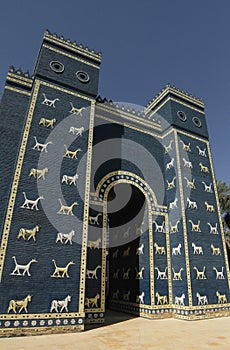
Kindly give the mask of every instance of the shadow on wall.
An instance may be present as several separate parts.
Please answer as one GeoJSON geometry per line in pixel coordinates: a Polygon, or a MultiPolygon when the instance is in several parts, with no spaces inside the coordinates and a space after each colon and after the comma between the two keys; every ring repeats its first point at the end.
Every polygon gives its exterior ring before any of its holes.
{"type": "Polygon", "coordinates": [[[85,331],[89,331],[100,327],[105,327],[111,325],[129,320],[137,317],[139,317],[134,315],[116,311],[110,310],[106,310],[105,317],[105,322],[102,324],[90,324],[85,326],[85,331]]]}

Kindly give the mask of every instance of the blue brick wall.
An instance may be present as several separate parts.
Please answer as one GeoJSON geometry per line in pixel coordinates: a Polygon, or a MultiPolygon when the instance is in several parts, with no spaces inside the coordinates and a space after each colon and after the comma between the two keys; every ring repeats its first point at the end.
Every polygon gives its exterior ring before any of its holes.
{"type": "Polygon", "coordinates": [[[22,136],[22,132],[25,120],[26,113],[28,106],[29,96],[19,93],[15,91],[5,89],[1,100],[0,111],[0,129],[1,149],[0,158],[1,156],[0,169],[0,184],[1,182],[0,193],[1,200],[0,207],[0,238],[1,236],[4,221],[4,217],[8,200],[16,162],[20,141],[22,136]]]}
{"type": "MultiPolygon", "coordinates": [[[[44,154],[43,167],[51,168],[50,160],[54,162],[62,159],[61,168],[56,169],[57,173],[47,174],[42,189],[45,202],[49,202],[48,206],[52,206],[51,211],[52,221],[44,212],[45,203],[39,203],[39,212],[21,208],[24,201],[23,190],[27,197],[35,200],[39,195],[37,182],[35,178],[29,177],[30,169],[38,167],[38,163],[41,153],[33,148],[35,144],[34,136],[42,143],[46,142],[52,129],[39,125],[40,117],[49,119],[56,118],[55,128],[59,127],[65,117],[69,116],[69,100],[71,99],[76,107],[81,107],[89,103],[70,95],[55,91],[50,88],[41,87],[38,96],[23,164],[11,227],[1,287],[1,301],[0,312],[5,313],[10,299],[20,300],[27,293],[33,295],[33,300],[28,307],[31,313],[49,313],[51,299],[63,299],[68,293],[73,297],[69,307],[69,312],[78,310],[79,286],[81,263],[81,249],[82,221],[84,206],[77,187],[71,187],[65,184],[62,185],[62,195],[68,206],[77,200],[80,206],[74,208],[74,212],[79,219],[78,227],[71,218],[56,214],[60,208],[58,200],[57,186],[53,181],[52,176],[56,175],[56,180],[61,181],[63,174],[74,174],[80,161],[84,169],[87,160],[81,161],[87,151],[89,113],[84,115],[84,119],[73,116],[72,121],[76,127],[84,126],[86,131],[83,136],[78,139],[70,135],[68,127],[63,127],[62,138],[56,140],[51,137],[53,144],[48,146],[47,162],[44,154]],[[25,276],[10,276],[15,266],[11,256],[15,255],[19,264],[25,264],[34,257],[38,262],[31,265],[31,277],[25,276]],[[17,239],[20,227],[32,229],[35,225],[39,225],[40,229],[38,233],[36,242],[17,239]],[[64,266],[73,259],[75,265],[69,267],[70,278],[50,278],[54,271],[53,259],[55,259],[58,266],[64,266]],[[57,232],[67,233],[73,229],[78,237],[72,245],[56,243],[57,232]],[[82,151],[77,160],[62,158],[65,153],[64,143],[71,143],[69,148],[74,149],[81,147],[82,151]],[[59,98],[60,100],[55,109],[51,107],[43,105],[43,91],[50,98],[59,98]]],[[[85,173],[79,173],[80,181],[80,186],[85,187],[85,173]]]]}
{"type": "MultiPolygon", "coordinates": [[[[28,306],[28,313],[41,314],[50,313],[51,300],[62,300],[68,295],[72,296],[68,306],[68,312],[79,312],[79,304],[80,282],[82,267],[82,238],[86,177],[86,165],[87,159],[91,96],[97,95],[98,75],[98,70],[79,61],[61,54],[42,48],[36,65],[34,83],[32,91],[34,92],[39,80],[39,89],[35,104],[19,182],[10,230],[0,289],[1,302],[0,313],[6,314],[10,300],[21,300],[28,294],[32,295],[32,299],[28,306]],[[18,264],[26,265],[32,258],[38,261],[31,264],[30,269],[31,276],[11,274],[15,268],[14,255],[17,260],[18,264]],[[62,267],[66,266],[71,260],[75,263],[68,268],[69,277],[59,278],[52,277],[55,271],[53,259],[55,259],[57,266],[62,267]],[[21,228],[32,229],[37,225],[39,226],[35,242],[32,238],[28,240],[18,236],[21,228]],[[34,200],[41,195],[45,198],[39,201],[38,205],[39,211],[22,208],[25,199],[23,191],[28,199],[34,200]],[[57,214],[60,210],[60,197],[62,203],[69,206],[75,201],[79,204],[73,208],[74,216],[57,214]],[[52,71],[49,66],[50,60],[56,60],[65,64],[65,70],[61,75],[52,71]],[[58,231],[67,235],[72,229],[76,232],[71,244],[64,240],[63,244],[57,240],[58,231]],[[37,169],[48,168],[45,179],[29,176],[32,168],[37,169]],[[89,83],[83,83],[78,80],[75,73],[80,70],[86,71],[90,77],[89,83]],[[73,176],[77,172],[78,176],[77,185],[62,183],[63,175],[73,176]],[[51,141],[47,148],[48,152],[40,152],[35,149],[35,136],[40,144],[51,141]],[[66,152],[65,143],[69,150],[81,149],[77,155],[77,159],[63,157],[66,152]],[[78,137],[70,132],[70,127],[84,128],[83,135],[78,137]],[[42,118],[48,120],[56,119],[52,127],[48,127],[40,122],[42,118]],[[44,104],[45,98],[52,100],[56,99],[55,108],[44,104]],[[78,109],[83,108],[82,114],[69,114],[73,106],[78,109]]],[[[2,200],[1,217],[7,203],[15,165],[25,123],[25,115],[30,106],[29,97],[5,90],[1,106],[1,139],[4,149],[5,163],[1,162],[1,181],[3,185],[1,196],[2,200]]],[[[58,321],[42,321],[40,325],[67,325],[69,320],[58,321]]],[[[73,319],[70,324],[75,325],[77,320],[73,319]]]]}
{"type": "Polygon", "coordinates": [[[67,57],[63,49],[64,54],[63,55],[43,47],[40,52],[38,60],[38,64],[36,65],[35,74],[40,77],[44,78],[45,80],[49,80],[61,85],[67,86],[71,88],[82,92],[86,94],[91,96],[96,97],[98,90],[99,66],[96,68],[82,62],[76,59],[78,55],[72,55],[72,57],[67,57]],[[63,64],[65,68],[62,73],[57,73],[53,71],[50,67],[50,61],[57,61],[63,64]],[[78,80],[76,74],[79,71],[84,71],[89,75],[90,79],[88,83],[85,83],[78,80]]]}

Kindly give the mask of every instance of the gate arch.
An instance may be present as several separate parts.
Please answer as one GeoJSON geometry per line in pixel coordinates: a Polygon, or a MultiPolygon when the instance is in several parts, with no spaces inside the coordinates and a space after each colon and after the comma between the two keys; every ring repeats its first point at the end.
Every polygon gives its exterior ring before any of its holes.
{"type": "Polygon", "coordinates": [[[105,176],[101,179],[96,188],[96,196],[102,200],[107,200],[108,193],[113,186],[118,183],[128,183],[133,185],[139,188],[149,202],[151,209],[156,211],[167,212],[167,206],[160,205],[157,203],[157,199],[155,194],[152,189],[147,182],[137,175],[128,171],[119,170],[119,171],[110,172],[105,176]]]}
{"type": "MultiPolygon", "coordinates": [[[[127,300],[125,296],[132,292],[129,290],[119,290],[120,296],[119,300],[114,300],[117,290],[110,290],[110,307],[117,310],[124,311],[144,316],[154,317],[161,308],[161,312],[168,312],[169,306],[172,302],[171,278],[170,255],[170,247],[168,227],[168,211],[166,206],[159,205],[155,194],[152,189],[144,179],[133,173],[121,170],[109,173],[100,180],[96,187],[94,197],[97,197],[103,208],[102,233],[102,251],[101,300],[103,308],[105,308],[106,290],[106,264],[108,249],[110,250],[110,263],[112,258],[117,249],[121,259],[123,254],[123,251],[131,246],[130,250],[133,258],[137,255],[137,246],[133,245],[130,239],[120,248],[119,244],[108,244],[108,227],[107,214],[108,196],[111,189],[118,184],[129,184],[136,187],[143,194],[147,204],[147,227],[145,226],[142,233],[138,235],[134,234],[133,239],[138,239],[139,247],[144,246],[148,257],[145,256],[145,263],[149,265],[142,266],[141,256],[138,257],[138,265],[131,269],[132,278],[137,278],[137,270],[144,271],[144,279],[148,270],[149,276],[146,278],[145,285],[149,285],[143,290],[142,278],[138,281],[140,285],[139,295],[132,295],[127,300]],[[161,281],[164,285],[165,296],[168,304],[158,305],[156,295],[159,290],[156,284],[156,276],[154,257],[154,247],[153,220],[158,217],[165,223],[165,234],[161,236],[164,238],[165,253],[162,258],[167,269],[167,281],[161,281]],[[145,296],[142,300],[143,292],[145,296]],[[149,298],[146,297],[149,292],[149,298]],[[149,299],[146,303],[145,299],[149,299]],[[140,297],[138,302],[138,296],[140,297]]],[[[124,265],[120,265],[120,278],[125,284],[124,274],[126,271],[124,265]]],[[[114,270],[110,270],[110,277],[116,275],[114,270]]]]}

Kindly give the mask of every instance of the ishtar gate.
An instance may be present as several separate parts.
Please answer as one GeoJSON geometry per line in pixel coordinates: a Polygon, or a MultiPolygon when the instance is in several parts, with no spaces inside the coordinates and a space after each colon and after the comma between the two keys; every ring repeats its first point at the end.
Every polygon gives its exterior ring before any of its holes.
{"type": "Polygon", "coordinates": [[[228,316],[230,312],[229,268],[211,154],[203,101],[170,85],[166,86],[146,107],[116,103],[98,96],[98,84],[101,54],[46,31],[32,75],[10,66],[1,102],[0,225],[1,248],[0,253],[0,318],[1,336],[81,331],[86,323],[104,323],[106,309],[112,309],[151,319],[172,317],[189,320],[228,316]]]}

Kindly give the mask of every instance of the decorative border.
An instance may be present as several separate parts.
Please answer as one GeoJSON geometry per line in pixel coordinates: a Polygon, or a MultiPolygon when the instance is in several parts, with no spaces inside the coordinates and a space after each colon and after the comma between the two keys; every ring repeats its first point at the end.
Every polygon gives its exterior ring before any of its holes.
{"type": "Polygon", "coordinates": [[[46,48],[52,51],[63,55],[67,57],[83,63],[92,67],[97,68],[95,69],[100,69],[100,66],[97,65],[89,62],[85,60],[84,60],[72,55],[60,50],[56,49],[51,46],[44,44],[43,43],[43,48],[46,48]]]}
{"type": "Polygon", "coordinates": [[[69,318],[74,317],[76,318],[83,317],[83,315],[81,312],[73,313],[48,313],[44,314],[40,313],[34,314],[27,313],[23,314],[1,314],[0,317],[0,322],[12,320],[16,320],[20,319],[22,320],[31,319],[35,319],[39,320],[45,318],[43,319],[51,318],[56,319],[61,317],[65,317],[69,318]]]}
{"type": "Polygon", "coordinates": [[[106,196],[106,200],[103,201],[103,212],[102,231],[102,260],[101,279],[101,309],[104,310],[105,310],[106,289],[106,261],[107,251],[106,247],[107,229],[107,198],[106,196]]]}
{"type": "Polygon", "coordinates": [[[13,78],[24,81],[25,82],[30,83],[31,86],[33,83],[33,79],[29,78],[27,78],[16,73],[14,73],[8,72],[6,79],[7,80],[13,78]]]}
{"type": "Polygon", "coordinates": [[[105,322],[104,313],[100,312],[99,313],[89,312],[90,313],[86,313],[85,325],[86,324],[103,324],[105,322]]]}
{"type": "Polygon", "coordinates": [[[79,93],[71,91],[72,90],[65,89],[56,85],[48,83],[48,82],[37,80],[40,84],[54,89],[68,94],[71,95],[76,96],[83,99],[91,102],[95,102],[95,99],[91,98],[79,93]]]}
{"type": "Polygon", "coordinates": [[[31,96],[31,92],[27,92],[23,90],[11,87],[6,85],[5,88],[5,90],[9,90],[19,93],[29,96],[31,96]]]}
{"type": "MultiPolygon", "coordinates": [[[[169,96],[166,100],[161,103],[156,109],[154,109],[150,115],[151,116],[155,114],[160,109],[169,101],[173,101],[184,106],[190,108],[188,109],[192,109],[199,113],[204,115],[205,117],[205,112],[196,108],[181,101],[176,99],[177,98],[173,98],[169,96]]],[[[149,111],[145,111],[146,115],[149,111]]]]}
{"type": "Polygon", "coordinates": [[[86,169],[86,182],[85,187],[84,210],[83,222],[82,243],[81,266],[80,286],[79,301],[79,311],[84,313],[85,291],[85,282],[87,259],[87,252],[88,230],[89,204],[90,188],[91,171],[92,155],[93,136],[93,132],[95,109],[95,101],[92,101],[91,104],[90,118],[89,127],[88,141],[86,169]]]}
{"type": "MultiPolygon", "coordinates": [[[[149,231],[149,252],[150,268],[149,266],[150,272],[150,298],[151,308],[155,303],[155,290],[154,271],[154,255],[153,238],[152,219],[151,203],[150,203],[149,199],[146,195],[146,193],[145,192],[145,197],[147,201],[148,205],[148,213],[149,231]]],[[[136,186],[136,187],[140,188],[137,186],[136,186]]]]}
{"type": "Polygon", "coordinates": [[[180,159],[179,144],[178,139],[177,130],[174,130],[174,134],[175,144],[177,163],[178,175],[179,190],[180,192],[181,210],[183,229],[184,244],[185,254],[185,260],[186,270],[187,280],[188,298],[189,306],[192,306],[192,297],[191,278],[190,267],[189,254],[188,247],[187,230],[185,212],[184,197],[183,190],[183,186],[181,174],[182,173],[180,163],[180,159]]]}
{"type": "Polygon", "coordinates": [[[97,185],[95,195],[100,198],[104,198],[102,190],[104,189],[103,186],[108,180],[111,176],[111,178],[113,182],[109,184],[106,188],[105,193],[107,192],[109,186],[110,187],[114,182],[123,183],[121,182],[126,183],[135,184],[146,196],[146,192],[148,194],[149,198],[153,198],[149,200],[154,202],[154,206],[152,203],[151,206],[152,210],[155,210],[155,207],[163,209],[167,211],[167,206],[159,205],[157,202],[156,196],[152,189],[151,188],[142,178],[135,174],[127,171],[118,170],[118,171],[111,172],[104,176],[97,185]],[[124,178],[120,178],[115,181],[115,177],[114,179],[112,178],[117,176],[120,177],[120,176],[124,176],[124,178]],[[143,184],[143,186],[137,184],[139,182],[143,184]],[[126,178],[130,176],[130,179],[126,178]],[[138,181],[133,181],[136,179],[138,181]],[[143,191],[143,187],[144,185],[144,189],[143,191]]]}
{"type": "Polygon", "coordinates": [[[230,304],[225,304],[225,307],[221,306],[216,308],[216,305],[211,305],[207,308],[197,307],[190,308],[190,307],[174,305],[166,305],[162,306],[158,305],[150,309],[145,305],[141,305],[139,308],[136,304],[132,303],[128,304],[124,302],[114,301],[110,303],[110,308],[117,311],[126,312],[143,317],[150,319],[163,319],[168,318],[181,319],[190,321],[195,320],[208,319],[220,317],[230,317],[230,304]]]}
{"type": "Polygon", "coordinates": [[[68,333],[76,331],[83,331],[84,329],[84,324],[81,325],[77,324],[79,325],[74,325],[68,326],[58,325],[54,327],[48,327],[44,326],[38,327],[29,327],[25,326],[24,328],[10,328],[0,329],[0,338],[1,336],[16,335],[30,335],[47,334],[45,335],[50,334],[56,333],[54,334],[64,333],[68,333]]]}
{"type": "MultiPolygon", "coordinates": [[[[170,241],[169,224],[169,216],[168,214],[163,216],[165,216],[166,238],[167,254],[168,278],[168,294],[169,304],[172,304],[173,302],[172,284],[172,275],[171,270],[172,272],[171,265],[171,250],[170,241]]],[[[164,214],[155,213],[158,215],[162,215],[164,214]]]]}
{"type": "Polygon", "coordinates": [[[17,76],[16,74],[14,78],[12,77],[7,76],[7,81],[15,82],[16,83],[27,86],[31,88],[32,86],[32,82],[28,83],[29,82],[21,81],[20,79],[16,79],[18,78],[18,74],[17,76]]]}

